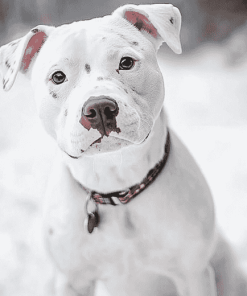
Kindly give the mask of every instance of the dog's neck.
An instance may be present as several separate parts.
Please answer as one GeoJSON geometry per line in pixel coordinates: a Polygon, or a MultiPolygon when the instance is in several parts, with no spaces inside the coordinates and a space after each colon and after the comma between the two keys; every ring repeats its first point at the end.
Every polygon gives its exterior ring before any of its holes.
{"type": "Polygon", "coordinates": [[[65,155],[64,154],[64,159],[73,176],[77,181],[88,189],[102,193],[109,193],[111,192],[125,190],[132,186],[141,182],[152,168],[161,160],[164,155],[164,150],[167,133],[166,116],[163,108],[159,116],[156,121],[152,131],[144,143],[137,145],[132,145],[126,148],[120,149],[119,151],[96,155],[90,156],[84,156],[78,159],[72,159],[65,155]]]}

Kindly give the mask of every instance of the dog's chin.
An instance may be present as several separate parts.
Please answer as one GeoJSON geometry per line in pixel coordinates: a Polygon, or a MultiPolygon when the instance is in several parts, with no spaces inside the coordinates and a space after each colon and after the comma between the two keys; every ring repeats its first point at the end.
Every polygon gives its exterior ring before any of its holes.
{"type": "Polygon", "coordinates": [[[82,154],[87,155],[92,155],[106,153],[117,151],[123,148],[135,144],[130,141],[123,139],[118,138],[113,136],[107,136],[109,137],[104,136],[102,137],[101,137],[92,143],[82,154]]]}
{"type": "Polygon", "coordinates": [[[74,155],[69,153],[65,151],[66,154],[70,157],[74,159],[77,159],[85,155],[89,156],[92,155],[107,153],[114,152],[122,149],[123,148],[133,145],[140,145],[144,143],[150,135],[150,131],[145,138],[139,142],[134,142],[124,139],[118,138],[114,136],[110,136],[106,137],[106,136],[101,137],[96,140],[85,150],[81,150],[80,155],[74,155]]]}

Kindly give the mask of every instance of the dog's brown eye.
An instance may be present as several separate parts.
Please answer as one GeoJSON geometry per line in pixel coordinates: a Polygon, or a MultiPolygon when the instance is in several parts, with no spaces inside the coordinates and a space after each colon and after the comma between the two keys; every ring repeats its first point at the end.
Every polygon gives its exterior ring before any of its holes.
{"type": "Polygon", "coordinates": [[[133,58],[129,57],[123,57],[120,61],[119,66],[119,70],[129,70],[134,66],[135,62],[135,60],[133,58]]]}
{"type": "Polygon", "coordinates": [[[66,78],[66,76],[62,71],[59,71],[55,72],[52,76],[51,80],[56,84],[60,84],[64,82],[66,78]]]}

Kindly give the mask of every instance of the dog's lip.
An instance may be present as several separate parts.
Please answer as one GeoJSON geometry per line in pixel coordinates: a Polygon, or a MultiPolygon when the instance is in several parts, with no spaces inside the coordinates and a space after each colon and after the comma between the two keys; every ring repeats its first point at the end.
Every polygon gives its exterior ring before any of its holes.
{"type": "Polygon", "coordinates": [[[103,136],[102,136],[97,139],[91,144],[89,145],[91,146],[97,143],[101,143],[101,141],[103,138],[103,136]]]}
{"type": "MultiPolygon", "coordinates": [[[[120,138],[114,135],[115,136],[109,135],[111,136],[106,136],[108,137],[117,139],[126,141],[127,142],[134,144],[134,143],[126,139],[120,138]]],[[[105,137],[103,136],[100,137],[91,144],[90,146],[93,146],[94,144],[101,143],[101,140],[105,137]]],[[[136,145],[139,145],[145,142],[148,138],[151,132],[152,131],[149,131],[146,137],[139,143],[136,145]]]]}
{"type": "MultiPolygon", "coordinates": [[[[103,136],[102,136],[97,139],[91,144],[90,145],[86,150],[81,150],[82,155],[83,154],[88,148],[93,146],[95,144],[101,143],[101,140],[105,137],[103,136]]],[[[70,158],[74,159],[78,159],[82,156],[81,155],[79,156],[73,156],[68,153],[65,150],[65,152],[70,158]]],[[[149,136],[151,132],[151,130],[144,139],[143,141],[136,145],[138,145],[142,144],[146,141],[149,136]]],[[[115,136],[109,136],[114,138],[121,139],[115,136]]],[[[125,141],[129,142],[131,141],[129,141],[125,139],[124,139],[125,141]]]]}
{"type": "Polygon", "coordinates": [[[70,158],[75,159],[77,159],[81,156],[76,157],[78,156],[73,156],[69,154],[65,151],[64,151],[70,158]]]}
{"type": "MultiPolygon", "coordinates": [[[[95,145],[93,144],[101,143],[101,140],[105,137],[107,137],[108,139],[108,137],[117,139],[127,141],[125,142],[134,143],[126,139],[120,138],[114,135],[115,136],[111,135],[108,135],[110,136],[102,136],[100,137],[91,144],[89,145],[91,146],[95,145]]],[[[152,131],[149,131],[146,137],[139,143],[136,145],[139,145],[145,142],[149,136],[151,132],[152,131]]]]}
{"type": "Polygon", "coordinates": [[[144,143],[148,138],[151,132],[150,130],[149,132],[142,142],[140,144],[144,143]]]}

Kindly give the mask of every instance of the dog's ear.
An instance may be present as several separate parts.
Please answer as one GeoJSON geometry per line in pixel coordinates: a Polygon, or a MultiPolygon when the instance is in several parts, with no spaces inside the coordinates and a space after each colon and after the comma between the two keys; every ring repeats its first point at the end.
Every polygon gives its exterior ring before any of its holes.
{"type": "Polygon", "coordinates": [[[28,69],[32,60],[39,51],[50,33],[54,28],[47,26],[41,25],[34,28],[28,33],[23,37],[1,47],[0,50],[0,72],[2,80],[3,85],[3,89],[7,91],[11,88],[14,82],[17,75],[18,71],[25,73],[28,69]]]}
{"type": "Polygon", "coordinates": [[[137,28],[138,30],[147,32],[153,38],[152,40],[157,50],[163,42],[166,42],[169,47],[176,53],[179,54],[182,52],[179,34],[180,34],[181,22],[181,14],[177,8],[170,4],[154,4],[152,5],[125,5],[119,8],[113,12],[113,15],[118,15],[124,18],[137,28]]]}

